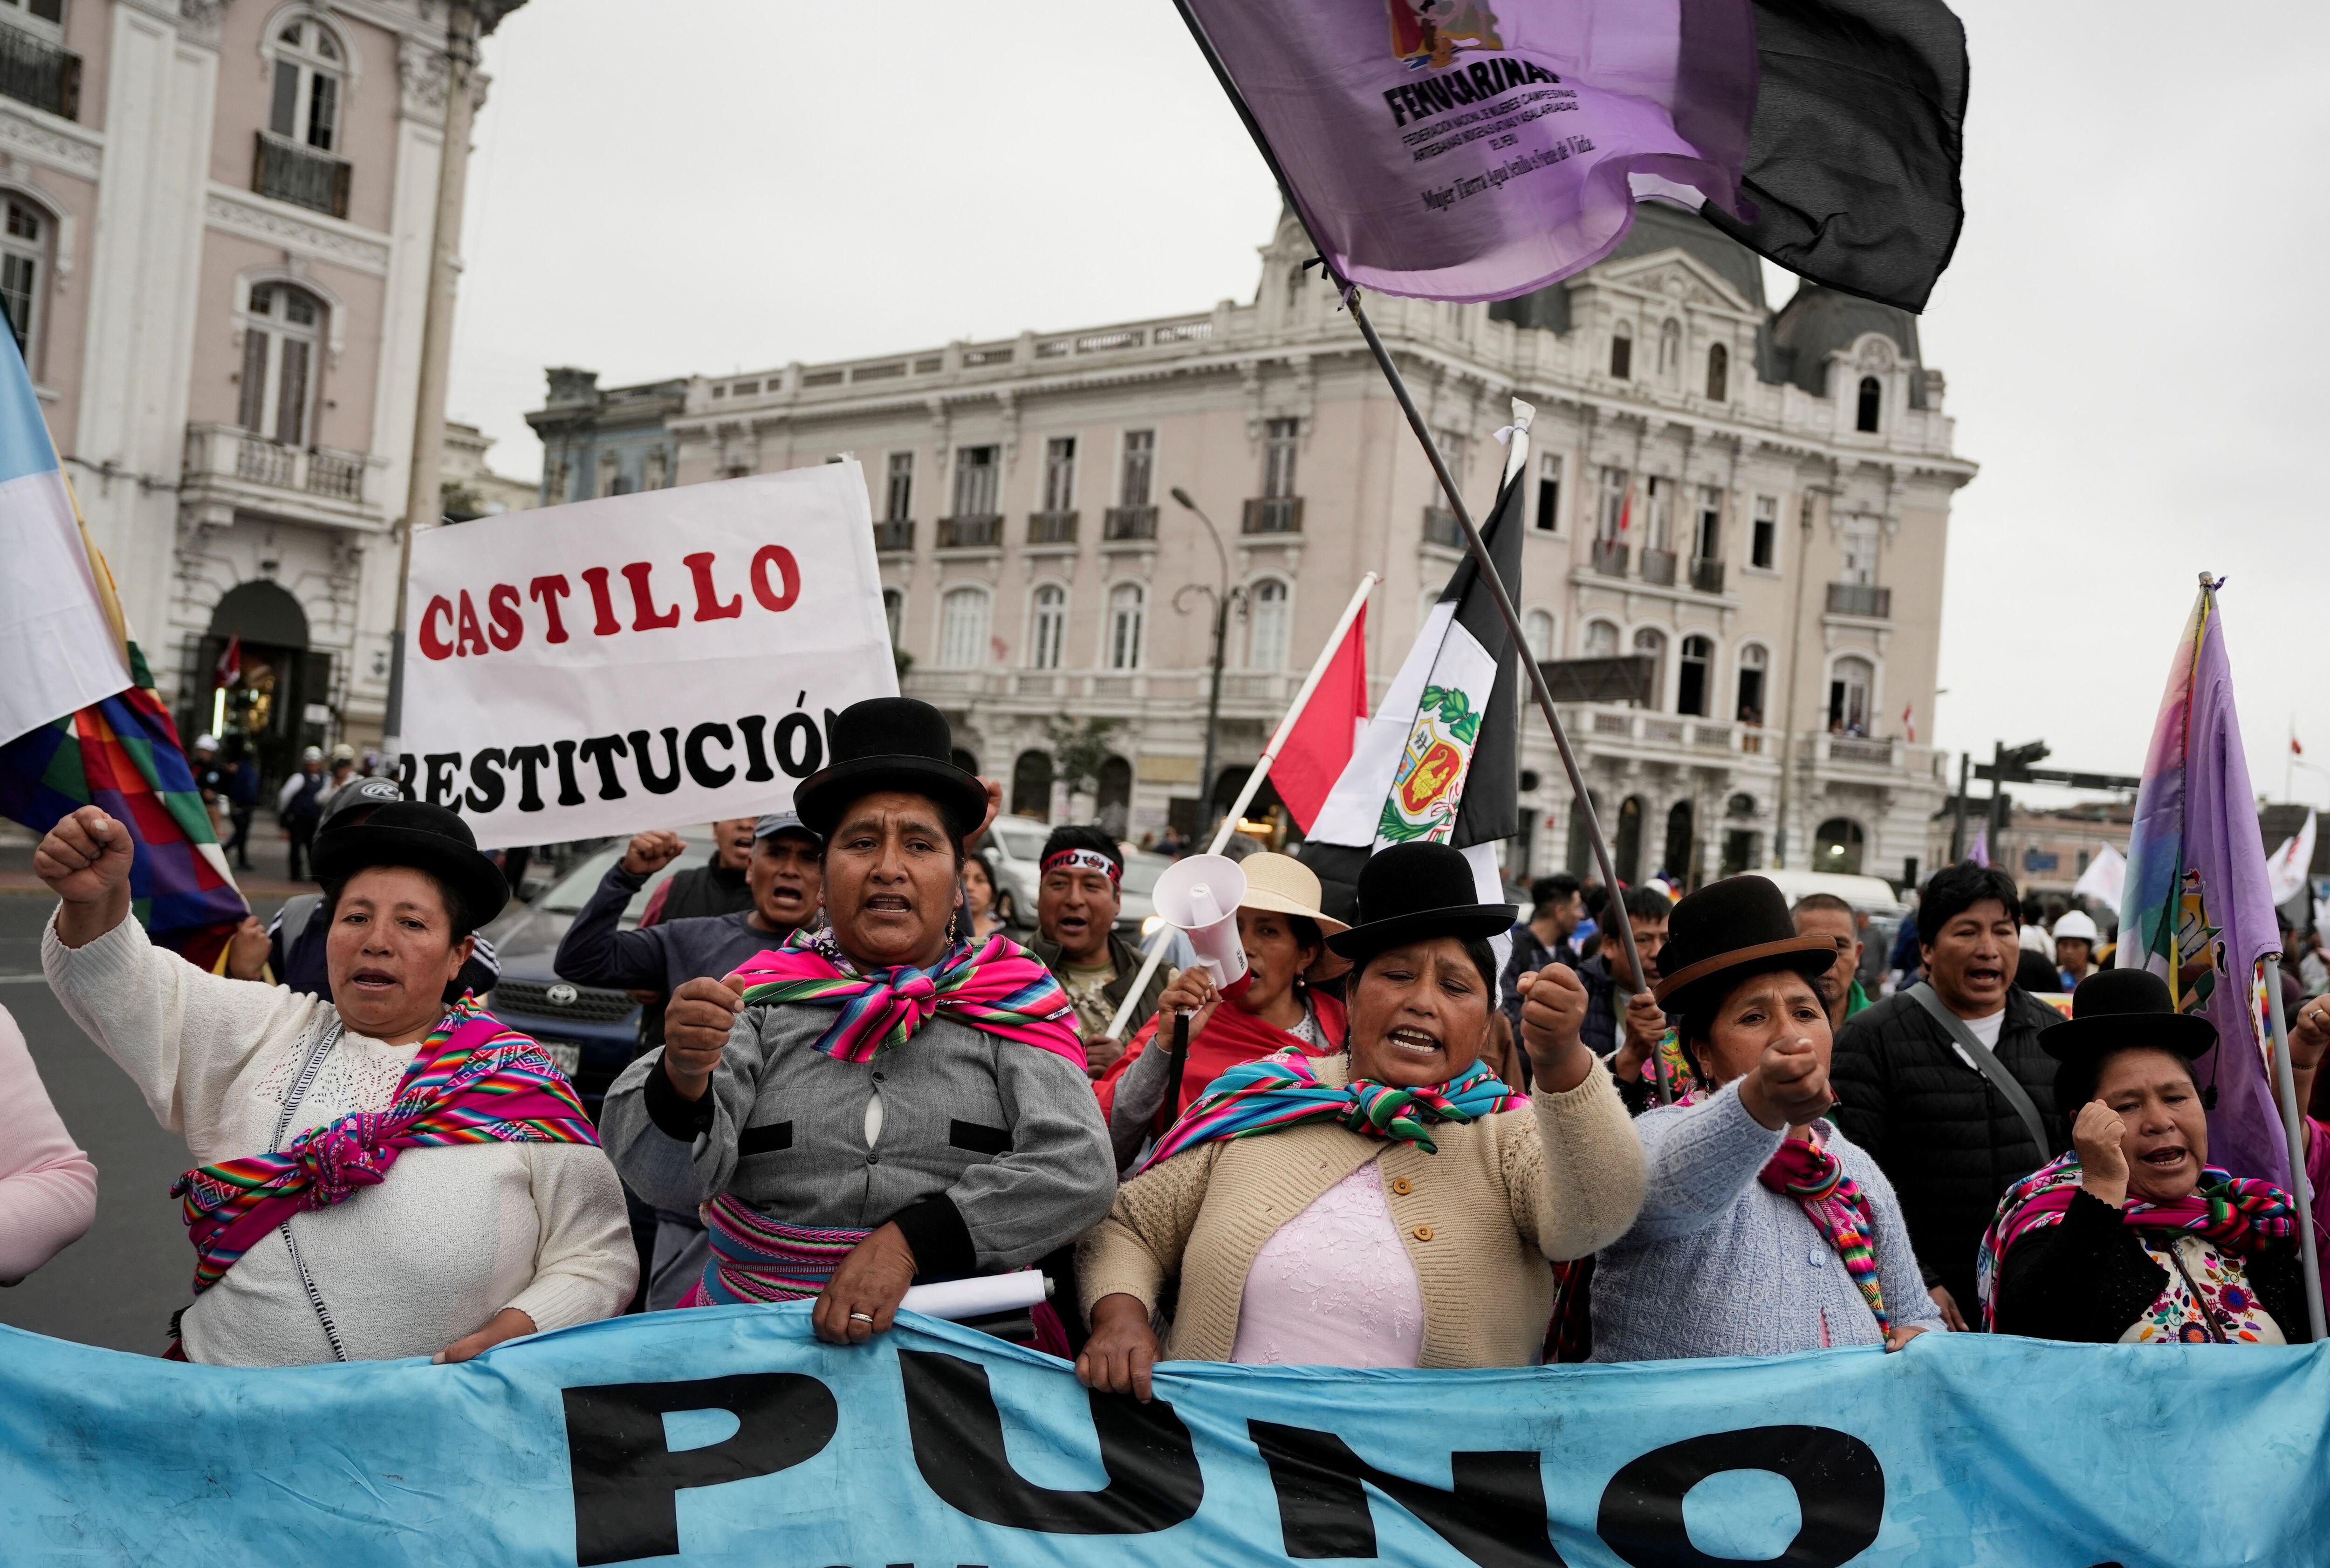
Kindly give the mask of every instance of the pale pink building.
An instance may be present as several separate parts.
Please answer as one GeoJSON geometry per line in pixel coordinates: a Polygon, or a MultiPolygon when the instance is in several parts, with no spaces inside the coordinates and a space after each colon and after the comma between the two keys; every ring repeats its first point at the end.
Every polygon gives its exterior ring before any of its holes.
{"type": "Polygon", "coordinates": [[[301,744],[377,737],[384,698],[396,558],[393,531],[405,506],[444,110],[446,6],[430,0],[0,0],[0,287],[84,512],[118,580],[135,632],[189,734],[222,716],[279,771],[301,744]],[[243,685],[219,704],[212,675],[227,639],[239,637],[243,685]]]}

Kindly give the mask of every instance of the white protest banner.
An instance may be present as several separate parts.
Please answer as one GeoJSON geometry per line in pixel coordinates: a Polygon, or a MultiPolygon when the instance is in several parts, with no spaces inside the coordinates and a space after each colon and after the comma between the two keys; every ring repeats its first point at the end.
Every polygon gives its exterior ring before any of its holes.
{"type": "Polygon", "coordinates": [[[832,715],[854,702],[898,692],[861,469],[853,461],[489,517],[417,534],[412,551],[403,779],[418,798],[460,810],[485,847],[545,843],[748,816],[788,808],[796,782],[824,765],[832,715]]]}

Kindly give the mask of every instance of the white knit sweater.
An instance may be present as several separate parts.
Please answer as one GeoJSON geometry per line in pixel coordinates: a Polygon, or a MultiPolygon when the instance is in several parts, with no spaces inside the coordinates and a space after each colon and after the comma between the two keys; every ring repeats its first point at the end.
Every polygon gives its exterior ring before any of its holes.
{"type": "MultiPolygon", "coordinates": [[[[544,1332],[620,1312],[636,1285],[637,1263],[620,1182],[601,1148],[573,1144],[494,1144],[403,1149],[383,1181],[331,1207],[301,1213],[252,1248],[185,1311],[180,1327],[185,1355],[197,1364],[289,1365],[334,1359],[333,1346],[299,1273],[302,1263],[351,1360],[430,1355],[482,1327],[502,1308],[518,1308],[544,1332]]],[[[76,949],[62,944],[52,918],[43,937],[43,971],[71,1016],[135,1081],[163,1128],[184,1136],[194,1165],[285,1148],[299,1132],[357,1110],[384,1111],[418,1050],[343,1033],[295,1105],[289,1102],[312,1045],[336,1019],[331,1005],[280,987],[213,976],[152,945],[135,919],[76,949]]]]}

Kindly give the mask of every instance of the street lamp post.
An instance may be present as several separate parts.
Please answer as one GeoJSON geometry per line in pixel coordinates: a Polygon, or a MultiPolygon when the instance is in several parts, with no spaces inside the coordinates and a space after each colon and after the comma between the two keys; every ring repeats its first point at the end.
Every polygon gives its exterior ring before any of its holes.
{"type": "Polygon", "coordinates": [[[1232,589],[1226,547],[1217,527],[1183,488],[1176,486],[1170,492],[1176,503],[1197,516],[1213,542],[1219,566],[1219,586],[1198,583],[1184,584],[1172,598],[1177,612],[1185,613],[1183,597],[1194,593],[1209,595],[1214,600],[1214,622],[1209,688],[1199,796],[1201,820],[1209,827],[1217,755],[1217,735],[1228,614],[1233,600],[1242,596],[1243,589],[1232,589]]]}

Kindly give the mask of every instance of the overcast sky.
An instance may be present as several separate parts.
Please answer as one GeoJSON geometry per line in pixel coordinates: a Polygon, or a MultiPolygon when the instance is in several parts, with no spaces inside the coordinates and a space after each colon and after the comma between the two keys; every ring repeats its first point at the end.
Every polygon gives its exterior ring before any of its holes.
{"type": "MultiPolygon", "coordinates": [[[[500,439],[492,461],[511,475],[538,474],[540,451],[521,415],[541,402],[546,364],[596,368],[606,383],[857,355],[1189,310],[1249,295],[1278,203],[1267,176],[1166,0],[1111,0],[1032,14],[931,0],[832,8],[790,0],[533,0],[485,46],[495,85],[478,128],[450,411],[500,439]]],[[[2329,138],[2330,6],[2264,0],[2199,8],[2155,0],[1966,0],[1973,65],[1964,239],[1920,325],[1927,362],[1946,373],[1959,450],[1983,467],[1953,514],[1935,736],[1955,749],[2046,738],[2060,766],[2136,772],[2200,569],[2219,573],[2254,784],[2282,798],[2289,725],[2330,770],[2330,671],[2321,651],[2330,549],[2306,453],[2323,450],[2327,207],[2319,165],[2329,138]]],[[[2330,806],[2330,773],[2297,770],[2294,797],[2330,806]]]]}

